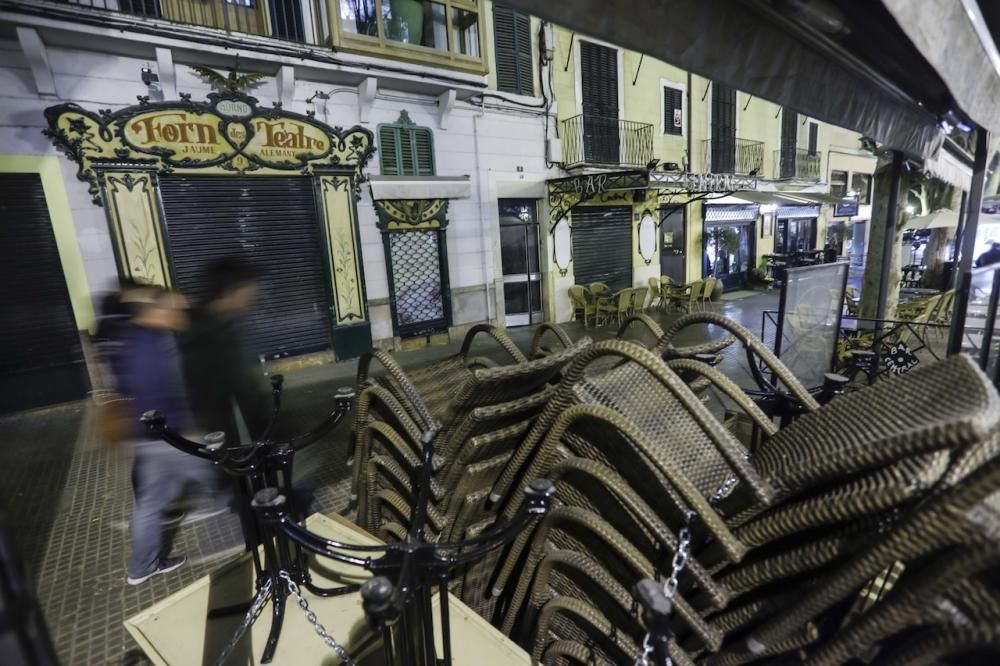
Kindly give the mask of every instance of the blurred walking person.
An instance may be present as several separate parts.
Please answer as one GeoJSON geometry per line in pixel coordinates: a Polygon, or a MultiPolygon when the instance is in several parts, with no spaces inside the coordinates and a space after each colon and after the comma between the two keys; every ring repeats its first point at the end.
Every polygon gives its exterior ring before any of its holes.
{"type": "Polygon", "coordinates": [[[191,314],[190,325],[182,340],[185,370],[196,426],[205,432],[224,431],[229,445],[249,444],[266,429],[271,412],[265,378],[245,341],[246,317],[257,299],[257,271],[239,257],[229,256],[213,260],[205,268],[207,289],[201,301],[191,314]]]}
{"type": "Polygon", "coordinates": [[[131,447],[134,456],[132,478],[135,503],[130,529],[133,545],[128,561],[127,583],[138,586],[154,575],[169,572],[181,566],[186,561],[184,556],[169,557],[163,551],[162,527],[167,506],[179,496],[187,483],[194,482],[209,491],[214,490],[217,476],[210,463],[185,454],[159,439],[149,435],[139,420],[144,411],[155,410],[166,416],[168,426],[178,431],[190,431],[192,421],[185,393],[175,334],[185,329],[188,322],[184,297],[159,287],[150,286],[131,292],[133,316],[120,332],[120,348],[114,358],[114,368],[118,392],[127,400],[129,418],[134,425],[131,447]]]}

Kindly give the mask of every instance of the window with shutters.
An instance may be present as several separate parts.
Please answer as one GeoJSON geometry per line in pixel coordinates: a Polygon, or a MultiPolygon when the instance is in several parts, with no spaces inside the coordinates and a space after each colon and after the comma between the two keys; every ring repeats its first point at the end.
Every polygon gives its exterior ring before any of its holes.
{"type": "Polygon", "coordinates": [[[667,135],[683,136],[684,131],[684,91],[681,87],[665,84],[663,87],[663,127],[662,134],[667,135]]]}
{"type": "Polygon", "coordinates": [[[494,4],[494,26],[495,68],[497,79],[497,89],[503,92],[530,96],[534,94],[532,46],[531,39],[530,16],[499,4],[494,4]]]}
{"type": "Polygon", "coordinates": [[[379,143],[379,151],[381,159],[381,174],[401,176],[435,176],[435,167],[433,147],[433,134],[430,128],[416,126],[404,109],[396,123],[383,124],[378,127],[379,143]]]}
{"type": "Polygon", "coordinates": [[[807,150],[809,155],[817,155],[818,149],[818,132],[819,124],[815,122],[810,121],[809,125],[808,142],[807,150]]]}

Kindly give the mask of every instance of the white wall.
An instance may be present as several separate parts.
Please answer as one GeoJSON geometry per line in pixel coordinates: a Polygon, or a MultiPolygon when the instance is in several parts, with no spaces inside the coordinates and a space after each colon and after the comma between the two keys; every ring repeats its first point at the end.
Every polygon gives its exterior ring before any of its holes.
{"type": "MultiPolygon", "coordinates": [[[[484,109],[465,103],[457,103],[448,120],[447,129],[440,129],[436,97],[380,89],[365,127],[376,133],[377,124],[395,122],[404,108],[416,124],[433,128],[437,174],[443,176],[471,176],[471,198],[451,201],[448,214],[447,246],[451,287],[455,293],[454,324],[502,318],[497,200],[498,182],[518,181],[535,182],[539,193],[549,173],[544,164],[543,118],[536,111],[484,109]]],[[[45,127],[44,108],[61,102],[76,102],[88,110],[115,109],[136,103],[136,96],[150,93],[140,79],[141,66],[157,66],[150,47],[134,46],[139,53],[132,57],[92,51],[47,47],[58,95],[40,97],[18,41],[0,41],[0,152],[11,154],[56,154],[56,150],[41,132],[45,127]]],[[[88,282],[95,296],[112,287],[117,274],[104,210],[92,203],[85,183],[75,178],[76,165],[64,158],[63,173],[88,282]]],[[[363,186],[358,212],[368,300],[374,301],[371,313],[374,339],[392,337],[384,250],[368,188],[363,186]]],[[[360,122],[356,89],[327,81],[301,79],[296,75],[293,103],[284,108],[301,113],[315,110],[317,119],[334,126],[349,127],[360,122]],[[305,101],[317,91],[335,91],[326,102],[310,104],[305,101]]],[[[197,55],[174,54],[177,90],[202,100],[212,89],[188,67],[200,61],[197,55]]],[[[265,106],[272,104],[278,93],[275,77],[267,77],[251,93],[265,106]]],[[[366,171],[379,174],[379,156],[376,152],[366,171]]],[[[253,71],[255,63],[244,61],[245,68],[253,71]]]]}

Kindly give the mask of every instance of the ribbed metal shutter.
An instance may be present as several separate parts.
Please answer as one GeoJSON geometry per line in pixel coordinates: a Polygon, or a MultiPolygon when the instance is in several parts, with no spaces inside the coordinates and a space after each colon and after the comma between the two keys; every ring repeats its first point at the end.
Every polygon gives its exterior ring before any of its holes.
{"type": "Polygon", "coordinates": [[[238,255],[263,271],[258,299],[249,319],[249,334],[254,353],[273,358],[330,348],[330,302],[323,256],[321,231],[311,179],[306,177],[170,176],[160,177],[160,188],[168,234],[175,286],[195,302],[200,299],[206,287],[202,269],[210,259],[228,255],[238,255]]]}
{"type": "Polygon", "coordinates": [[[515,94],[534,95],[533,78],[533,66],[530,21],[529,16],[495,2],[494,7],[494,37],[497,83],[498,90],[515,94]]]}
{"type": "Polygon", "coordinates": [[[630,207],[612,206],[578,206],[572,210],[572,239],[575,282],[582,285],[587,285],[593,282],[604,282],[614,291],[632,286],[632,211],[630,207]]]}
{"type": "Polygon", "coordinates": [[[0,174],[0,319],[4,322],[0,345],[0,413],[83,398],[89,388],[88,374],[40,178],[37,174],[8,174],[0,174]]]}

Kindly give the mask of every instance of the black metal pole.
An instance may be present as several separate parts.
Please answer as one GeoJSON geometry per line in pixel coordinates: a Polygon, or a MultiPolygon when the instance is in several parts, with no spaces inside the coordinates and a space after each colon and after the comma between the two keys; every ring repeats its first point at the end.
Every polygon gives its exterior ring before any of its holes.
{"type": "Polygon", "coordinates": [[[891,258],[895,249],[895,231],[900,185],[902,175],[903,159],[902,151],[893,151],[892,167],[890,174],[891,182],[886,210],[885,233],[883,240],[881,272],[876,314],[876,339],[878,339],[886,312],[892,261],[891,258]]]}
{"type": "Polygon", "coordinates": [[[988,155],[989,133],[980,127],[977,131],[977,139],[975,147],[972,178],[967,203],[966,215],[961,244],[960,271],[964,272],[970,270],[975,254],[975,242],[983,195],[988,155]]]}
{"type": "MultiPolygon", "coordinates": [[[[955,268],[964,284],[964,275],[971,269],[975,250],[975,242],[978,229],[978,222],[981,209],[988,155],[989,133],[981,127],[977,129],[977,138],[975,147],[972,178],[967,202],[965,223],[962,230],[961,245],[961,253],[958,264],[955,268]]],[[[956,300],[951,327],[949,348],[951,352],[960,347],[961,336],[969,300],[972,296],[972,288],[960,293],[956,292],[956,300]]],[[[956,244],[960,239],[956,238],[956,244]]]]}
{"type": "Polygon", "coordinates": [[[998,302],[998,297],[1000,297],[1000,269],[994,272],[989,300],[984,324],[983,337],[980,349],[979,360],[979,365],[984,371],[988,369],[989,358],[992,345],[998,302]]]}
{"type": "Polygon", "coordinates": [[[966,214],[966,210],[968,199],[968,192],[963,190],[961,196],[961,201],[958,213],[958,221],[954,243],[953,241],[951,287],[956,290],[960,283],[960,273],[959,266],[962,250],[961,246],[964,233],[966,214]]]}

